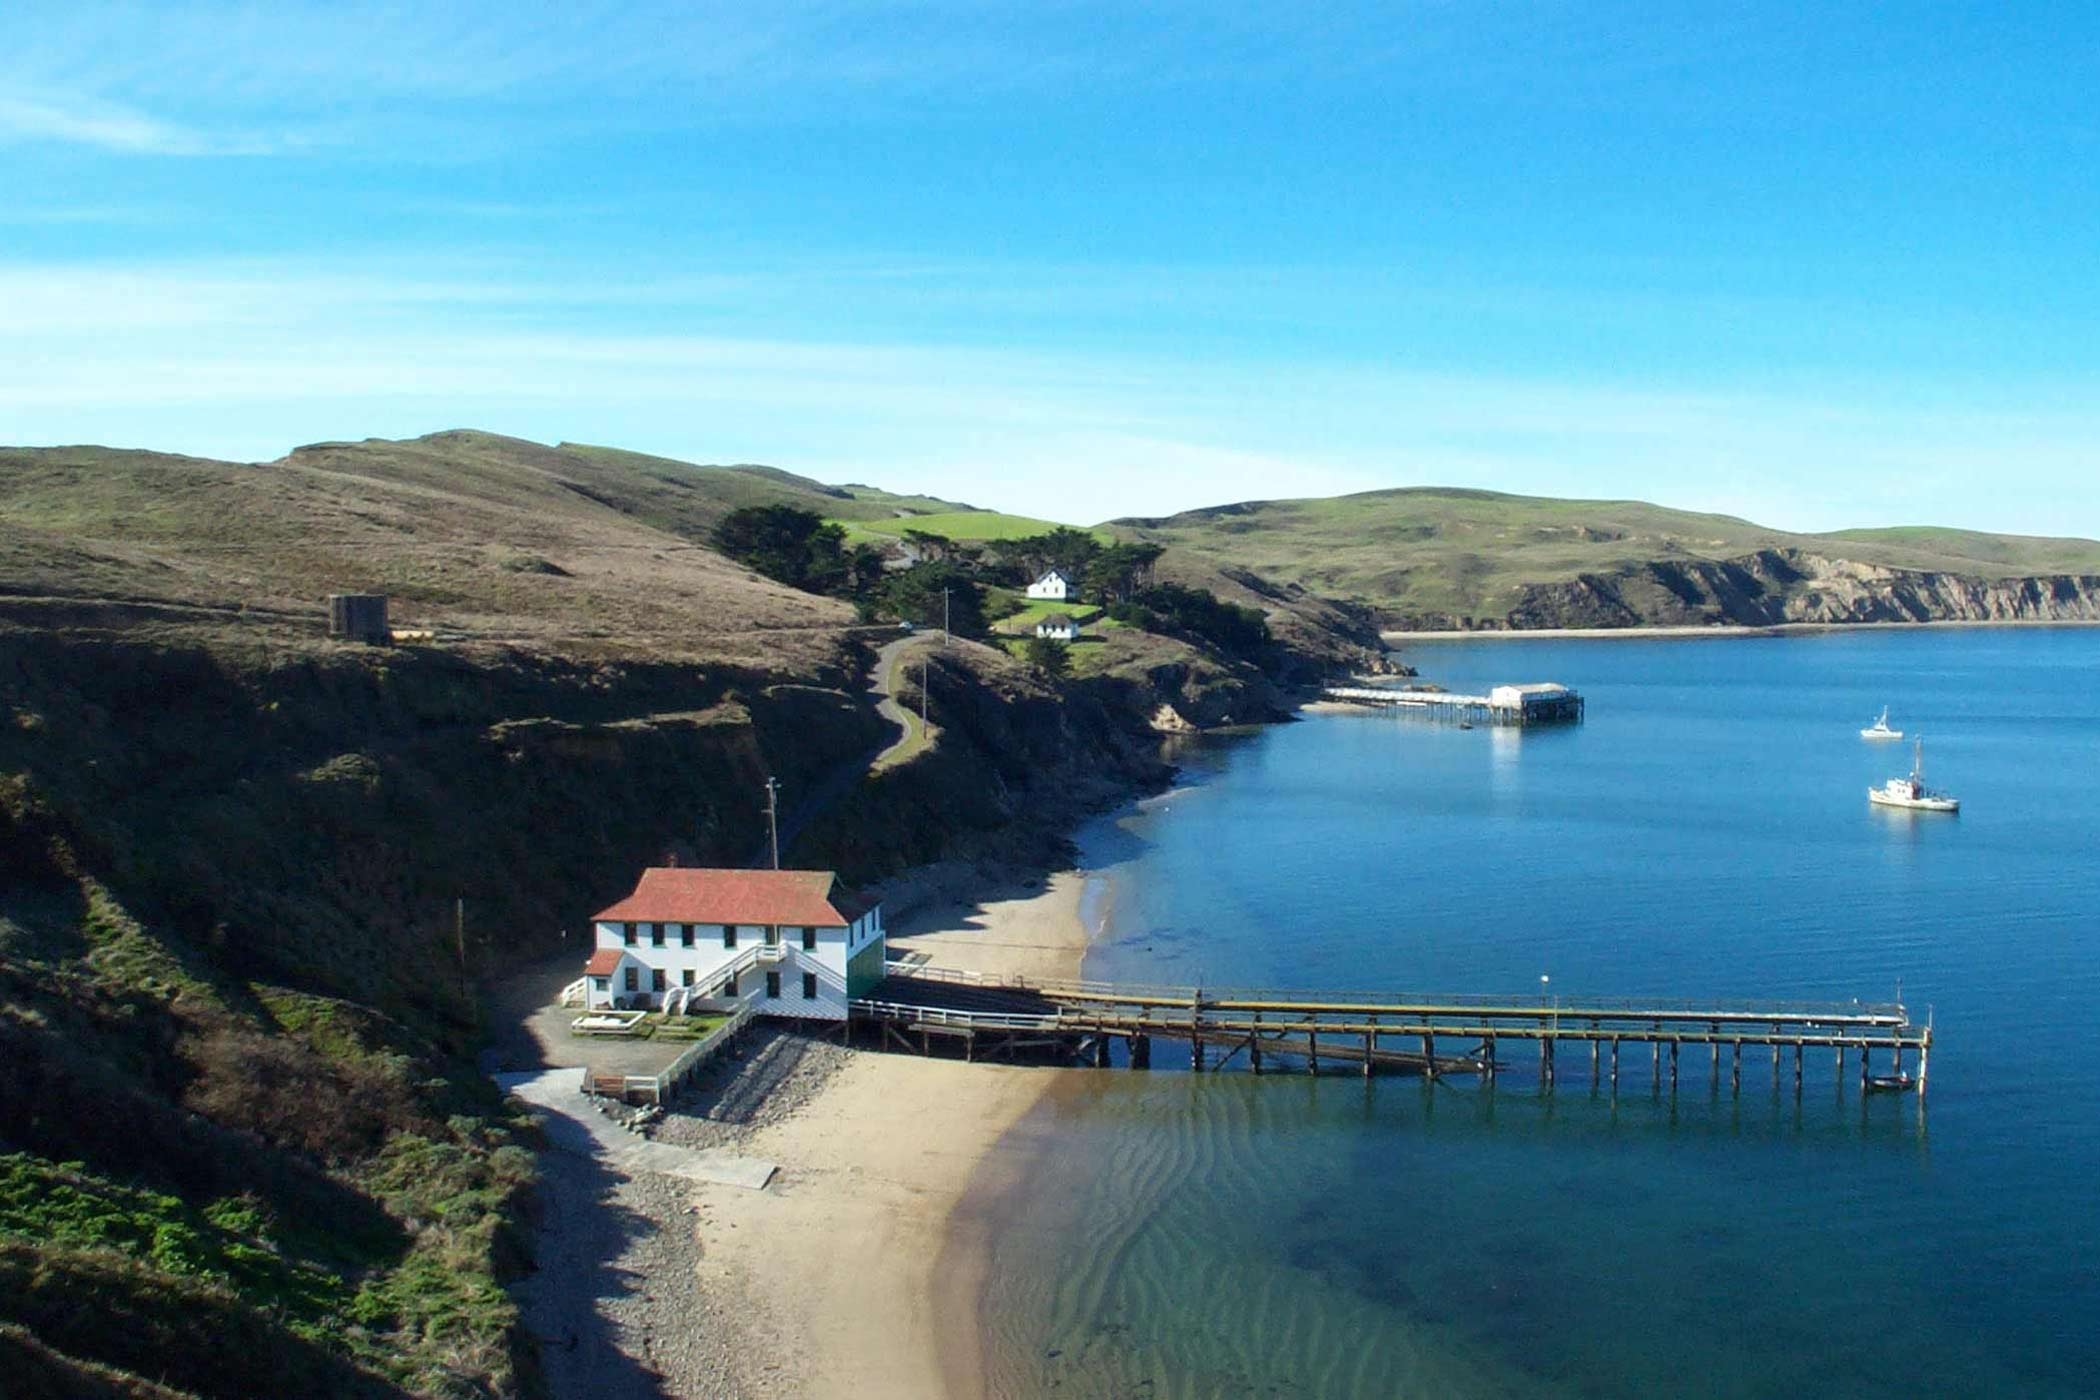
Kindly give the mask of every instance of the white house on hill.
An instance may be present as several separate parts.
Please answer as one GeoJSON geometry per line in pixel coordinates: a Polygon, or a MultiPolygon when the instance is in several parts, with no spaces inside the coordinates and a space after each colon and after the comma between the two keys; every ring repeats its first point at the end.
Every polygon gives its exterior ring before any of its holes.
{"type": "Polygon", "coordinates": [[[841,889],[833,872],[652,867],[644,870],[632,894],[594,916],[595,947],[584,967],[586,1006],[591,1009],[662,1008],[666,998],[732,998],[753,1002],[758,1014],[833,1021],[846,1019],[848,1000],[863,995],[884,977],[885,938],[879,905],[841,889]]]}
{"type": "Polygon", "coordinates": [[[1080,628],[1074,619],[1066,613],[1049,614],[1038,621],[1035,628],[1035,637],[1067,642],[1075,640],[1080,636],[1080,628]]]}
{"type": "Polygon", "coordinates": [[[1067,601],[1071,587],[1070,580],[1060,571],[1054,568],[1045,572],[1034,582],[1027,587],[1026,594],[1029,599],[1036,600],[1067,601]]]}

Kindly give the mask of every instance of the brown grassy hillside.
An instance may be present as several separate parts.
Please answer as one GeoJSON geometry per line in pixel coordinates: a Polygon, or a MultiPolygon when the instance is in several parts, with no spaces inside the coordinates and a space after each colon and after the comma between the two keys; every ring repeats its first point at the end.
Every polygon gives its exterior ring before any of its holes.
{"type": "Polygon", "coordinates": [[[568,450],[476,433],[447,433],[412,441],[318,445],[270,463],[242,464],[98,448],[0,449],[0,594],[30,616],[209,630],[216,619],[284,645],[312,638],[322,629],[327,591],[384,591],[396,626],[436,628],[463,638],[573,656],[636,657],[807,670],[836,660],[834,631],[851,621],[850,608],[773,584],[726,561],[700,543],[723,512],[756,497],[802,501],[818,490],[756,469],[638,467],[590,449],[568,450]]]}
{"type": "MultiPolygon", "coordinates": [[[[1473,490],[1410,488],[1319,499],[1259,501],[1190,511],[1175,516],[1113,522],[1120,532],[1165,544],[1180,570],[1241,570],[1324,597],[1360,601],[1390,624],[1429,626],[1627,625],[1637,623],[1920,620],[1941,615],[1979,618],[2049,616],[2064,611],[2060,593],[2087,594],[2086,585],[2057,583],[2100,575],[2100,542],[1917,528],[1805,534],[1770,529],[1735,517],[1680,511],[1634,501],[1547,499],[1473,490]]],[[[2098,596],[2068,605],[2072,617],[2100,608],[2098,596]]]]}

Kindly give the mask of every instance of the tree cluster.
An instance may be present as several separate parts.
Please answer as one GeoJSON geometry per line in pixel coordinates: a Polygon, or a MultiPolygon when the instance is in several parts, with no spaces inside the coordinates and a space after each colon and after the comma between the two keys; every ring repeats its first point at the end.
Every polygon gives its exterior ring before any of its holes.
{"type": "Polygon", "coordinates": [[[854,596],[880,579],[883,569],[882,551],[871,545],[848,546],[844,529],[813,512],[782,504],[745,507],[729,513],[715,528],[714,544],[724,555],[773,580],[804,591],[837,596],[854,596]]]}
{"type": "MultiPolygon", "coordinates": [[[[848,545],[844,529],[813,512],[784,504],[743,507],[724,517],[714,532],[715,547],[728,557],[773,580],[801,590],[852,600],[868,620],[897,620],[932,627],[947,625],[960,635],[976,635],[984,631],[983,592],[972,567],[952,546],[935,559],[922,547],[920,561],[898,571],[887,570],[883,550],[871,544],[848,545]]],[[[907,538],[951,544],[939,537],[909,531],[907,538]]]]}
{"type": "MultiPolygon", "coordinates": [[[[958,635],[979,636],[986,630],[985,590],[989,585],[1020,589],[1053,568],[1075,583],[1077,600],[1105,607],[1112,618],[1147,630],[1199,642],[1235,658],[1266,664],[1273,649],[1266,618],[1260,611],[1221,601],[1207,591],[1154,580],[1154,567],[1163,550],[1158,544],[1122,541],[1105,544],[1089,532],[1061,526],[1037,535],[974,545],[907,528],[903,536],[915,561],[901,569],[886,569],[883,551],[872,545],[848,546],[844,529],[807,510],[780,504],[734,510],[715,530],[715,545],[727,556],[787,586],[852,600],[867,620],[896,620],[928,627],[947,626],[958,635]]],[[[1029,660],[1050,674],[1063,674],[1067,657],[1060,643],[1030,643],[1029,660]]]]}
{"type": "Polygon", "coordinates": [[[1151,583],[1153,568],[1164,547],[1142,542],[1118,542],[1106,545],[1089,532],[1061,526],[1043,534],[989,543],[985,551],[1003,576],[996,581],[1021,588],[1054,567],[1077,586],[1079,599],[1105,606],[1124,601],[1151,583]]]}
{"type": "Polygon", "coordinates": [[[1148,630],[1202,642],[1229,656],[1261,664],[1268,660],[1274,643],[1263,612],[1220,600],[1207,591],[1174,584],[1155,584],[1108,608],[1109,617],[1148,630]]]}

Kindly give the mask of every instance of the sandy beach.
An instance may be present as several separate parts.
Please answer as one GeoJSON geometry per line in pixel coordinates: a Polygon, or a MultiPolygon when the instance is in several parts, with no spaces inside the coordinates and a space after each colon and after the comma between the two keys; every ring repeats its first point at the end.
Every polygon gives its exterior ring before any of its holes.
{"type": "MultiPolygon", "coordinates": [[[[720,1144],[779,1163],[778,1176],[762,1191],[660,1178],[650,1184],[590,1177],[596,1196],[629,1220],[630,1246],[569,1286],[550,1275],[564,1263],[557,1251],[532,1287],[559,1295],[527,1313],[545,1319],[549,1301],[603,1320],[602,1366],[571,1366],[567,1356],[550,1357],[549,1376],[557,1396],[599,1394],[623,1364],[646,1366],[658,1394],[687,1397],[979,1396],[975,1306],[982,1278],[975,1250],[949,1250],[951,1215],[1006,1133],[1048,1090],[1061,1071],[852,1050],[790,1038],[811,1048],[747,1127],[708,1121],[705,1090],[662,1125],[665,1142],[720,1144]]],[[[963,869],[933,868],[883,889],[892,954],[975,970],[1075,976],[1089,936],[1080,916],[1085,877],[1076,871],[998,885],[963,869]]]]}

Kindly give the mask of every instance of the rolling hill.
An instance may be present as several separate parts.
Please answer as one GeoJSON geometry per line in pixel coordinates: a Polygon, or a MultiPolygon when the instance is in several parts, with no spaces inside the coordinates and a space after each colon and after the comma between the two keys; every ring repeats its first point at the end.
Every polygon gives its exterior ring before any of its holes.
{"type": "Polygon", "coordinates": [[[794,666],[823,664],[850,607],[773,584],[725,560],[705,544],[716,522],[741,505],[791,504],[836,517],[880,521],[907,512],[965,510],[951,502],[817,483],[766,467],[701,466],[581,444],[545,445],[464,430],[410,440],[312,444],[270,463],[248,464],[94,447],[0,449],[0,596],[42,618],[86,618],[198,628],[219,617],[288,643],[312,636],[325,590],[387,592],[397,626],[436,625],[462,637],[566,654],[794,666]]]}
{"type": "Polygon", "coordinates": [[[1923,527],[1806,534],[1774,530],[1735,517],[1679,511],[1639,502],[1563,500],[1441,488],[1408,488],[1321,499],[1262,501],[1110,523],[1121,532],[1163,544],[1188,567],[1239,568],[1325,596],[1363,602],[1392,627],[1517,627],[2083,617],[2100,615],[2100,542],[2001,535],[1923,527]]]}

